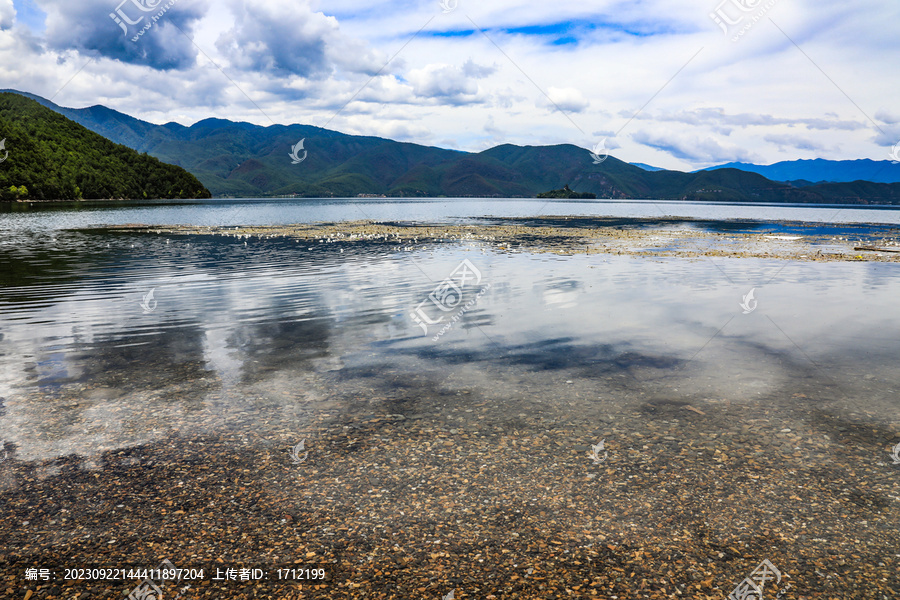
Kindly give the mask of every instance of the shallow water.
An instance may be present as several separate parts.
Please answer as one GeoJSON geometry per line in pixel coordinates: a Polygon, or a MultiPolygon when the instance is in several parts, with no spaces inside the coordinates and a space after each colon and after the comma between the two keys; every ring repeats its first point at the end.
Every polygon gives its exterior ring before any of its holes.
{"type": "MultiPolygon", "coordinates": [[[[247,245],[231,238],[63,231],[15,250],[16,271],[0,292],[0,397],[4,399],[0,438],[13,443],[21,460],[42,460],[75,452],[82,454],[133,444],[135,439],[73,427],[89,409],[92,421],[105,420],[104,394],[122,411],[171,385],[202,407],[210,394],[237,402],[249,386],[266,386],[272,395],[287,391],[323,370],[340,374],[348,361],[354,365],[340,385],[352,388],[353,372],[391,365],[395,373],[413,374],[430,368],[479,370],[505,379],[539,375],[546,385],[544,403],[569,394],[567,385],[603,385],[604,378],[617,377],[627,383],[616,401],[623,405],[658,397],[674,402],[754,402],[818,389],[818,409],[839,408],[843,419],[864,418],[884,426],[898,423],[894,391],[899,389],[900,314],[894,306],[900,291],[900,273],[895,265],[872,263],[819,264],[778,261],[659,259],[607,256],[554,256],[499,252],[476,242],[448,243],[430,252],[397,253],[375,245],[298,243],[292,240],[253,240],[247,245]],[[425,333],[409,315],[466,258],[483,278],[477,289],[463,290],[465,302],[484,292],[450,329],[438,335],[459,307],[425,333]],[[100,398],[47,419],[46,404],[62,398],[100,398]],[[753,288],[758,307],[744,315],[742,297],[753,288]]],[[[190,414],[170,420],[166,433],[197,426],[190,414]]],[[[152,440],[156,425],[150,421],[139,435],[152,440]]],[[[434,320],[443,313],[430,303],[425,308],[434,320]]]]}
{"type": "MultiPolygon", "coordinates": [[[[877,598],[875,580],[836,574],[854,552],[862,564],[892,567],[899,536],[900,470],[889,454],[900,441],[900,335],[900,269],[892,263],[562,255],[503,250],[477,241],[452,241],[412,253],[370,242],[307,243],[288,240],[66,229],[74,223],[177,222],[202,215],[215,223],[271,222],[278,203],[264,203],[260,215],[245,205],[237,217],[223,205],[49,212],[3,215],[0,288],[0,495],[10,508],[0,549],[6,552],[34,543],[33,558],[56,546],[97,560],[104,555],[55,511],[89,510],[74,521],[86,524],[100,548],[132,533],[178,549],[204,537],[185,516],[174,520],[154,498],[175,496],[195,478],[204,482],[186,506],[212,505],[253,485],[291,518],[340,505],[349,522],[361,500],[336,483],[361,480],[373,523],[397,522],[421,539],[413,513],[436,519],[448,495],[475,510],[446,516],[460,535],[505,536],[477,529],[485,511],[508,509],[508,519],[534,505],[554,515],[579,497],[578,511],[559,518],[559,537],[582,549],[600,541],[634,545],[663,529],[677,541],[680,529],[659,524],[686,519],[698,540],[708,528],[721,538],[715,547],[752,546],[750,569],[726,560],[711,567],[722,597],[763,558],[772,558],[802,591],[877,598]],[[770,486],[757,498],[734,492],[744,471],[770,486]],[[305,438],[311,470],[285,476],[298,468],[288,450],[305,438]],[[157,484],[139,477],[162,468],[176,472],[152,495],[137,491],[157,484]],[[601,505],[603,535],[572,533],[598,525],[578,520],[601,505]],[[598,472],[586,452],[602,438],[608,454],[598,472]],[[101,486],[136,479],[141,485],[112,494],[101,486]],[[29,512],[46,496],[54,512],[38,519],[29,512]],[[410,315],[418,308],[436,322],[422,329],[410,315]],[[485,472],[493,473],[492,485],[467,484],[485,472]],[[433,481],[451,481],[462,489],[439,492],[433,481]],[[459,284],[459,298],[439,285],[448,278],[459,284]],[[134,519],[124,532],[114,505],[134,519]],[[782,536],[778,545],[757,531],[772,528],[782,536]],[[225,440],[210,454],[209,440],[225,440]]],[[[698,228],[790,232],[804,225],[718,221],[706,213],[698,228]]],[[[256,523],[249,517],[234,526],[268,542],[290,535],[284,519],[256,523]]],[[[358,219],[354,208],[322,201],[305,219],[358,219]]],[[[436,210],[426,203],[378,206],[379,219],[416,220],[415,207],[436,210]]],[[[207,557],[237,552],[243,541],[218,535],[207,557]]],[[[878,237],[882,226],[837,227],[825,233],[878,237]]],[[[371,592],[379,579],[362,566],[353,572],[371,592]]],[[[305,524],[304,536],[331,535],[324,523],[305,524]]],[[[475,558],[457,566],[479,580],[479,564],[475,558]]],[[[718,551],[701,551],[694,564],[722,559],[718,551]]],[[[421,582],[418,574],[400,587],[411,595],[421,582]]],[[[877,589],[899,586],[895,570],[877,589]]],[[[297,222],[296,203],[278,218],[297,222]]],[[[545,513],[539,512],[536,526],[543,537],[545,513]]],[[[535,589],[519,597],[549,597],[535,589]]]]}

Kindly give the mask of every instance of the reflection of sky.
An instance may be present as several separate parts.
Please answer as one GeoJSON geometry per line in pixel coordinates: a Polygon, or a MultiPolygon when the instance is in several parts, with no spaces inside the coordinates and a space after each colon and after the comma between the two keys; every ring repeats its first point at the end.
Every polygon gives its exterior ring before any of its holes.
{"type": "MultiPolygon", "coordinates": [[[[7,412],[0,419],[0,439],[15,442],[20,459],[33,459],[74,452],[82,454],[154,440],[173,430],[216,426],[202,416],[214,406],[240,408],[247,391],[263,389],[272,380],[302,395],[304,378],[332,371],[349,359],[357,368],[388,363],[410,371],[442,364],[484,365],[590,379],[619,370],[679,397],[706,397],[748,401],[789,386],[800,371],[806,378],[826,374],[851,390],[862,367],[881,387],[861,401],[877,412],[881,397],[898,385],[893,367],[900,317],[894,307],[900,286],[896,265],[872,263],[825,264],[751,260],[699,260],[483,253],[448,247],[425,253],[307,251],[284,241],[260,242],[252,249],[213,237],[170,243],[150,235],[159,247],[190,243],[197,261],[160,264],[159,254],[131,255],[120,271],[99,260],[96,271],[85,262],[81,278],[36,288],[6,289],[6,300],[21,298],[14,310],[0,314],[0,392],[7,412]],[[464,258],[470,258],[492,289],[437,341],[431,339],[441,326],[432,326],[427,337],[408,315],[464,258]],[[738,303],[754,287],[759,308],[743,315],[738,303]],[[148,289],[155,288],[156,310],[145,314],[138,304],[148,289]]],[[[285,407],[298,397],[285,395],[285,407]]]]}

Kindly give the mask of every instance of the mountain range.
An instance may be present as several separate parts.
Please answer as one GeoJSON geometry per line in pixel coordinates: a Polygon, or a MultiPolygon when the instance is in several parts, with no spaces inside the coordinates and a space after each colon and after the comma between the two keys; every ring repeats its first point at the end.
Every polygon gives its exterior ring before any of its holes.
{"type": "Polygon", "coordinates": [[[791,183],[797,186],[802,186],[825,182],[842,182],[865,181],[884,183],[900,183],[900,161],[875,161],[868,159],[837,161],[821,159],[806,160],[784,161],[768,165],[759,165],[737,162],[729,163],[705,169],[710,170],[733,168],[762,175],[770,180],[791,183]]]}
{"type": "Polygon", "coordinates": [[[900,184],[859,181],[796,186],[769,179],[750,170],[727,167],[690,173],[665,170],[650,171],[609,156],[600,162],[589,151],[573,145],[535,146],[501,145],[475,154],[367,136],[355,136],[307,125],[272,125],[267,127],[221,119],[204,119],[189,127],[174,123],[154,125],[100,105],[79,109],[61,107],[39,96],[8,90],[21,94],[115,142],[190,171],[216,197],[298,196],[303,197],[351,197],[368,194],[401,197],[530,197],[568,185],[576,192],[596,194],[599,198],[876,204],[900,204],[900,184]]]}

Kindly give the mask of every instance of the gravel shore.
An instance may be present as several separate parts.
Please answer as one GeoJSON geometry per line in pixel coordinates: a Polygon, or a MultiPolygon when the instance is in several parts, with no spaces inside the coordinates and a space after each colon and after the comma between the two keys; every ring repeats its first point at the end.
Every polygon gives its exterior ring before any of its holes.
{"type": "MultiPolygon", "coordinates": [[[[810,418],[814,397],[771,399],[769,408],[714,399],[694,405],[658,397],[616,407],[612,401],[627,383],[613,379],[602,391],[582,382],[543,382],[537,377],[518,386],[507,380],[492,388],[439,387],[406,378],[390,391],[353,385],[319,399],[317,409],[299,392],[294,400],[314,415],[301,427],[266,397],[247,398],[241,412],[203,417],[219,421],[219,433],[171,435],[161,441],[94,456],[89,465],[76,455],[45,462],[18,462],[14,455],[0,465],[3,597],[53,599],[122,598],[137,582],[24,582],[24,569],[87,566],[156,566],[166,558],[178,567],[286,568],[327,568],[326,583],[195,581],[183,598],[444,598],[453,589],[457,598],[672,598],[722,599],[766,558],[780,570],[788,599],[893,598],[900,588],[897,566],[900,543],[900,471],[892,464],[884,441],[898,438],[900,431],[810,418]],[[606,450],[595,461],[588,453],[603,438],[606,450]],[[290,453],[300,439],[305,440],[305,457],[290,453]],[[543,402],[555,388],[557,399],[543,402]]],[[[151,405],[138,418],[154,419],[151,405]]],[[[172,599],[183,586],[167,588],[172,599]]]]}

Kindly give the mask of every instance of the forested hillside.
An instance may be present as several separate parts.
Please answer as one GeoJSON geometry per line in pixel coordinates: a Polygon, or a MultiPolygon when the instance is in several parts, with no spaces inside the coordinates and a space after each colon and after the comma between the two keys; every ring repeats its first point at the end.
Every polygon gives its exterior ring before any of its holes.
{"type": "Polygon", "coordinates": [[[4,140],[0,155],[0,200],[150,199],[155,198],[210,198],[210,192],[192,175],[183,169],[114,143],[32,100],[17,94],[0,93],[0,140],[4,140]]]}

